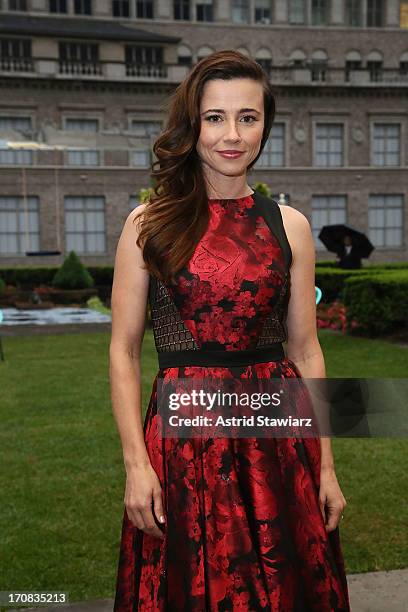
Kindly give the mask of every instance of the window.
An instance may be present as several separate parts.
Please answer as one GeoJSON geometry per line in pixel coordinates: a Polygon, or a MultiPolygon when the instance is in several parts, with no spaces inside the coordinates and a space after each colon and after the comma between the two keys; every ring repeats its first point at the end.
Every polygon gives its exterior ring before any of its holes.
{"type": "Polygon", "coordinates": [[[373,127],[372,161],[372,164],[378,166],[400,166],[400,125],[393,123],[389,124],[381,123],[376,123],[373,127]]]}
{"type": "Polygon", "coordinates": [[[209,56],[210,54],[214,52],[214,51],[211,47],[204,45],[205,46],[201,46],[197,51],[197,61],[199,61],[204,58],[209,56]]]}
{"type": "Polygon", "coordinates": [[[155,121],[143,121],[132,119],[130,128],[131,132],[140,139],[139,147],[129,151],[129,165],[144,168],[151,166],[152,154],[152,142],[160,132],[162,128],[161,122],[155,121]]]}
{"type": "Polygon", "coordinates": [[[358,27],[362,26],[362,9],[361,0],[346,0],[346,4],[345,9],[346,13],[345,18],[345,25],[349,26],[358,27]]]}
{"type": "Polygon", "coordinates": [[[404,196],[401,194],[379,194],[369,196],[369,237],[374,246],[379,247],[398,247],[403,245],[403,200],[404,196]]]}
{"type": "Polygon", "coordinates": [[[33,151],[25,149],[13,149],[6,146],[2,145],[0,140],[0,165],[33,165],[33,151]]]}
{"type": "Polygon", "coordinates": [[[49,5],[49,12],[54,13],[67,13],[67,0],[50,0],[49,5]]]}
{"type": "Polygon", "coordinates": [[[112,12],[114,17],[129,17],[130,15],[130,11],[129,0],[113,0],[112,8],[112,12]]]}
{"type": "Polygon", "coordinates": [[[312,25],[326,25],[328,22],[328,6],[326,0],[312,0],[312,25]]]}
{"type": "Polygon", "coordinates": [[[9,0],[9,10],[12,11],[27,11],[27,0],[9,0]]]}
{"type": "Polygon", "coordinates": [[[310,64],[311,78],[312,81],[317,82],[317,81],[322,82],[326,81],[327,65],[327,60],[312,59],[310,64]]]}
{"type": "Polygon", "coordinates": [[[145,168],[150,166],[150,150],[130,150],[130,165],[137,167],[145,168]]]}
{"type": "Polygon", "coordinates": [[[232,23],[249,23],[249,0],[232,0],[231,4],[232,16],[232,23]]]}
{"type": "Polygon", "coordinates": [[[75,14],[90,15],[92,14],[92,9],[91,0],[74,0],[74,10],[75,14]]]}
{"type": "Polygon", "coordinates": [[[106,249],[105,224],[105,200],[103,196],[65,196],[64,201],[66,252],[73,250],[79,253],[104,253],[106,249]]]}
{"type": "Polygon", "coordinates": [[[198,0],[196,6],[196,21],[211,22],[213,21],[213,4],[212,0],[198,0]]]}
{"type": "Polygon", "coordinates": [[[350,78],[350,73],[351,71],[355,71],[362,70],[362,61],[360,60],[347,60],[345,63],[345,81],[349,82],[350,78]]]}
{"type": "Polygon", "coordinates": [[[270,0],[255,0],[255,23],[271,24],[271,4],[270,0]]]}
{"type": "Polygon", "coordinates": [[[272,58],[256,58],[256,60],[255,61],[263,68],[267,75],[269,75],[272,67],[272,58]]]}
{"type": "Polygon", "coordinates": [[[87,75],[100,74],[103,73],[99,61],[98,43],[89,43],[59,42],[59,52],[60,72],[72,74],[83,74],[87,75]]]}
{"type": "Polygon", "coordinates": [[[39,250],[39,202],[37,196],[29,196],[25,199],[21,196],[0,196],[0,252],[2,255],[19,254],[23,254],[27,251],[35,250],[39,250]]]}
{"type": "Polygon", "coordinates": [[[319,166],[343,166],[343,124],[316,124],[315,139],[315,156],[314,165],[319,166]]]}
{"type": "Polygon", "coordinates": [[[179,45],[178,50],[178,64],[181,65],[191,66],[192,64],[192,56],[191,51],[187,46],[183,45],[179,45]]]}
{"type": "Polygon", "coordinates": [[[82,62],[90,62],[98,60],[98,48],[97,44],[93,43],[82,43],[60,42],[59,46],[60,54],[60,59],[82,62]]]}
{"type": "Polygon", "coordinates": [[[322,250],[326,248],[318,237],[318,235],[324,225],[341,224],[346,222],[346,207],[347,201],[345,195],[318,195],[312,196],[312,211],[311,226],[316,248],[322,250]]]}
{"type": "Polygon", "coordinates": [[[175,0],[173,3],[173,11],[175,20],[190,20],[190,0],[175,0]]]}
{"type": "Polygon", "coordinates": [[[145,137],[155,136],[160,132],[162,127],[161,122],[157,121],[149,121],[133,119],[131,121],[130,129],[132,133],[138,136],[145,137]]]}
{"type": "Polygon", "coordinates": [[[399,72],[400,76],[408,76],[408,60],[401,60],[399,66],[399,72]]]}
{"type": "Polygon", "coordinates": [[[367,0],[367,27],[382,27],[384,24],[384,4],[383,0],[367,0]]]}
{"type": "Polygon", "coordinates": [[[0,69],[6,71],[6,70],[15,71],[34,71],[33,63],[31,55],[31,40],[14,38],[10,39],[6,38],[0,38],[0,69]]]}
{"type": "Polygon", "coordinates": [[[153,1],[151,0],[137,0],[136,3],[136,17],[139,18],[144,18],[153,19],[153,1]]]}
{"type": "Polygon", "coordinates": [[[297,68],[304,69],[306,68],[306,55],[303,50],[299,49],[294,49],[296,50],[293,50],[288,59],[288,63],[287,65],[292,68],[297,69],[297,68]]]}
{"type": "Polygon", "coordinates": [[[289,22],[294,25],[299,24],[306,24],[306,11],[305,0],[290,0],[289,13],[289,22]]]}
{"type": "Polygon", "coordinates": [[[86,118],[76,118],[66,117],[65,120],[65,124],[64,129],[68,131],[94,132],[98,132],[99,128],[99,123],[98,119],[86,118]]]}
{"type": "Polygon", "coordinates": [[[96,166],[100,165],[100,155],[98,150],[84,149],[80,149],[76,150],[72,149],[67,151],[67,164],[74,166],[96,166]]]}
{"type": "Polygon", "coordinates": [[[5,116],[0,116],[0,130],[6,130],[10,129],[15,130],[21,132],[29,132],[32,128],[32,124],[31,117],[23,116],[7,116],[3,115],[5,116]]]}
{"type": "Polygon", "coordinates": [[[285,165],[285,127],[284,123],[274,123],[271,130],[271,133],[259,158],[256,163],[256,168],[267,167],[281,167],[285,165]]]}
{"type": "Polygon", "coordinates": [[[377,82],[382,80],[383,63],[382,60],[367,60],[367,68],[369,72],[371,82],[377,82]]]}
{"type": "Polygon", "coordinates": [[[163,47],[133,45],[125,45],[125,52],[126,72],[127,76],[165,76],[165,67],[163,61],[163,47]]]}

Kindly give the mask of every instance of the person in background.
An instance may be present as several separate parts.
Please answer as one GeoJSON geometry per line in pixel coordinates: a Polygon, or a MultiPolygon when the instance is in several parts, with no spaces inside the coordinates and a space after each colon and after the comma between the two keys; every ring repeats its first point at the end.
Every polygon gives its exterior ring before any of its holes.
{"type": "Polygon", "coordinates": [[[353,244],[352,239],[350,235],[346,234],[343,240],[343,249],[337,254],[336,261],[340,268],[347,269],[356,269],[362,267],[361,258],[353,244]]]}

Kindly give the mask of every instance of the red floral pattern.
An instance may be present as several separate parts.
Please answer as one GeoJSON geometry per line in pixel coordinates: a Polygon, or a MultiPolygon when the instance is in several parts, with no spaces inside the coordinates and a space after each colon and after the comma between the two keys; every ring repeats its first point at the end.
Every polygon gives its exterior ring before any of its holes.
{"type": "MultiPolygon", "coordinates": [[[[144,424],[144,434],[149,457],[162,485],[166,521],[164,541],[151,536],[133,526],[124,509],[114,612],[149,611],[186,611],[350,612],[348,590],[338,528],[326,533],[318,499],[320,480],[320,442],[318,438],[164,438],[159,435],[159,416],[157,412],[157,379],[177,382],[177,378],[284,378],[301,376],[294,363],[286,358],[280,361],[228,367],[185,366],[160,369],[155,378],[144,424]]],[[[284,257],[278,241],[257,213],[251,195],[239,199],[209,200],[211,215],[209,227],[196,249],[187,267],[180,272],[175,286],[168,287],[185,323],[202,349],[240,350],[254,348],[264,321],[278,300],[285,273],[284,257]]]]}

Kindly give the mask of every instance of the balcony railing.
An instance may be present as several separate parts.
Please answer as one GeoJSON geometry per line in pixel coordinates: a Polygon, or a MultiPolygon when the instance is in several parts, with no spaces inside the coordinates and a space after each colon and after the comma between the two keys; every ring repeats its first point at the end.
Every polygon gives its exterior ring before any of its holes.
{"type": "Polygon", "coordinates": [[[275,83],[292,84],[298,84],[317,83],[323,85],[338,85],[342,84],[357,85],[369,85],[372,83],[377,85],[394,83],[396,85],[408,83],[408,74],[406,70],[379,68],[375,70],[367,68],[363,68],[355,70],[351,70],[344,67],[333,67],[318,65],[310,65],[305,67],[291,66],[272,66],[268,72],[270,80],[275,83]]]}
{"type": "Polygon", "coordinates": [[[0,71],[19,72],[30,72],[34,71],[34,62],[32,58],[28,57],[4,57],[0,56],[0,71]]]}
{"type": "Polygon", "coordinates": [[[95,61],[67,60],[59,60],[59,72],[63,74],[76,75],[103,75],[103,67],[101,62],[95,61]]]}
{"type": "MultiPolygon", "coordinates": [[[[0,58],[0,71],[8,74],[19,73],[24,77],[24,72],[30,72],[41,78],[54,77],[59,78],[80,77],[100,80],[104,78],[118,82],[138,80],[143,81],[179,83],[183,80],[192,67],[186,65],[157,63],[145,64],[133,62],[119,63],[107,60],[101,61],[61,60],[38,58],[0,58]]],[[[346,67],[334,67],[317,63],[304,66],[273,66],[265,70],[273,83],[287,85],[318,85],[322,86],[335,85],[358,86],[373,85],[377,86],[404,85],[408,84],[408,73],[406,69],[372,68],[350,69],[346,67]]]]}
{"type": "Polygon", "coordinates": [[[167,78],[167,66],[164,64],[150,64],[130,63],[126,63],[126,76],[136,77],[159,78],[167,78]]]}

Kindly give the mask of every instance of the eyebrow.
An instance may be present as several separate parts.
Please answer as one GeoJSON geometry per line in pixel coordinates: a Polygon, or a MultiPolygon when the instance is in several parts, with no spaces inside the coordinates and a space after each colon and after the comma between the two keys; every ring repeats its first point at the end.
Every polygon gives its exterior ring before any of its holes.
{"type": "MultiPolygon", "coordinates": [[[[261,113],[257,110],[252,108],[242,108],[238,111],[239,113],[246,112],[254,112],[259,114],[261,113]]],[[[224,109],[208,109],[202,113],[201,114],[203,115],[209,112],[225,113],[224,109]]]]}

